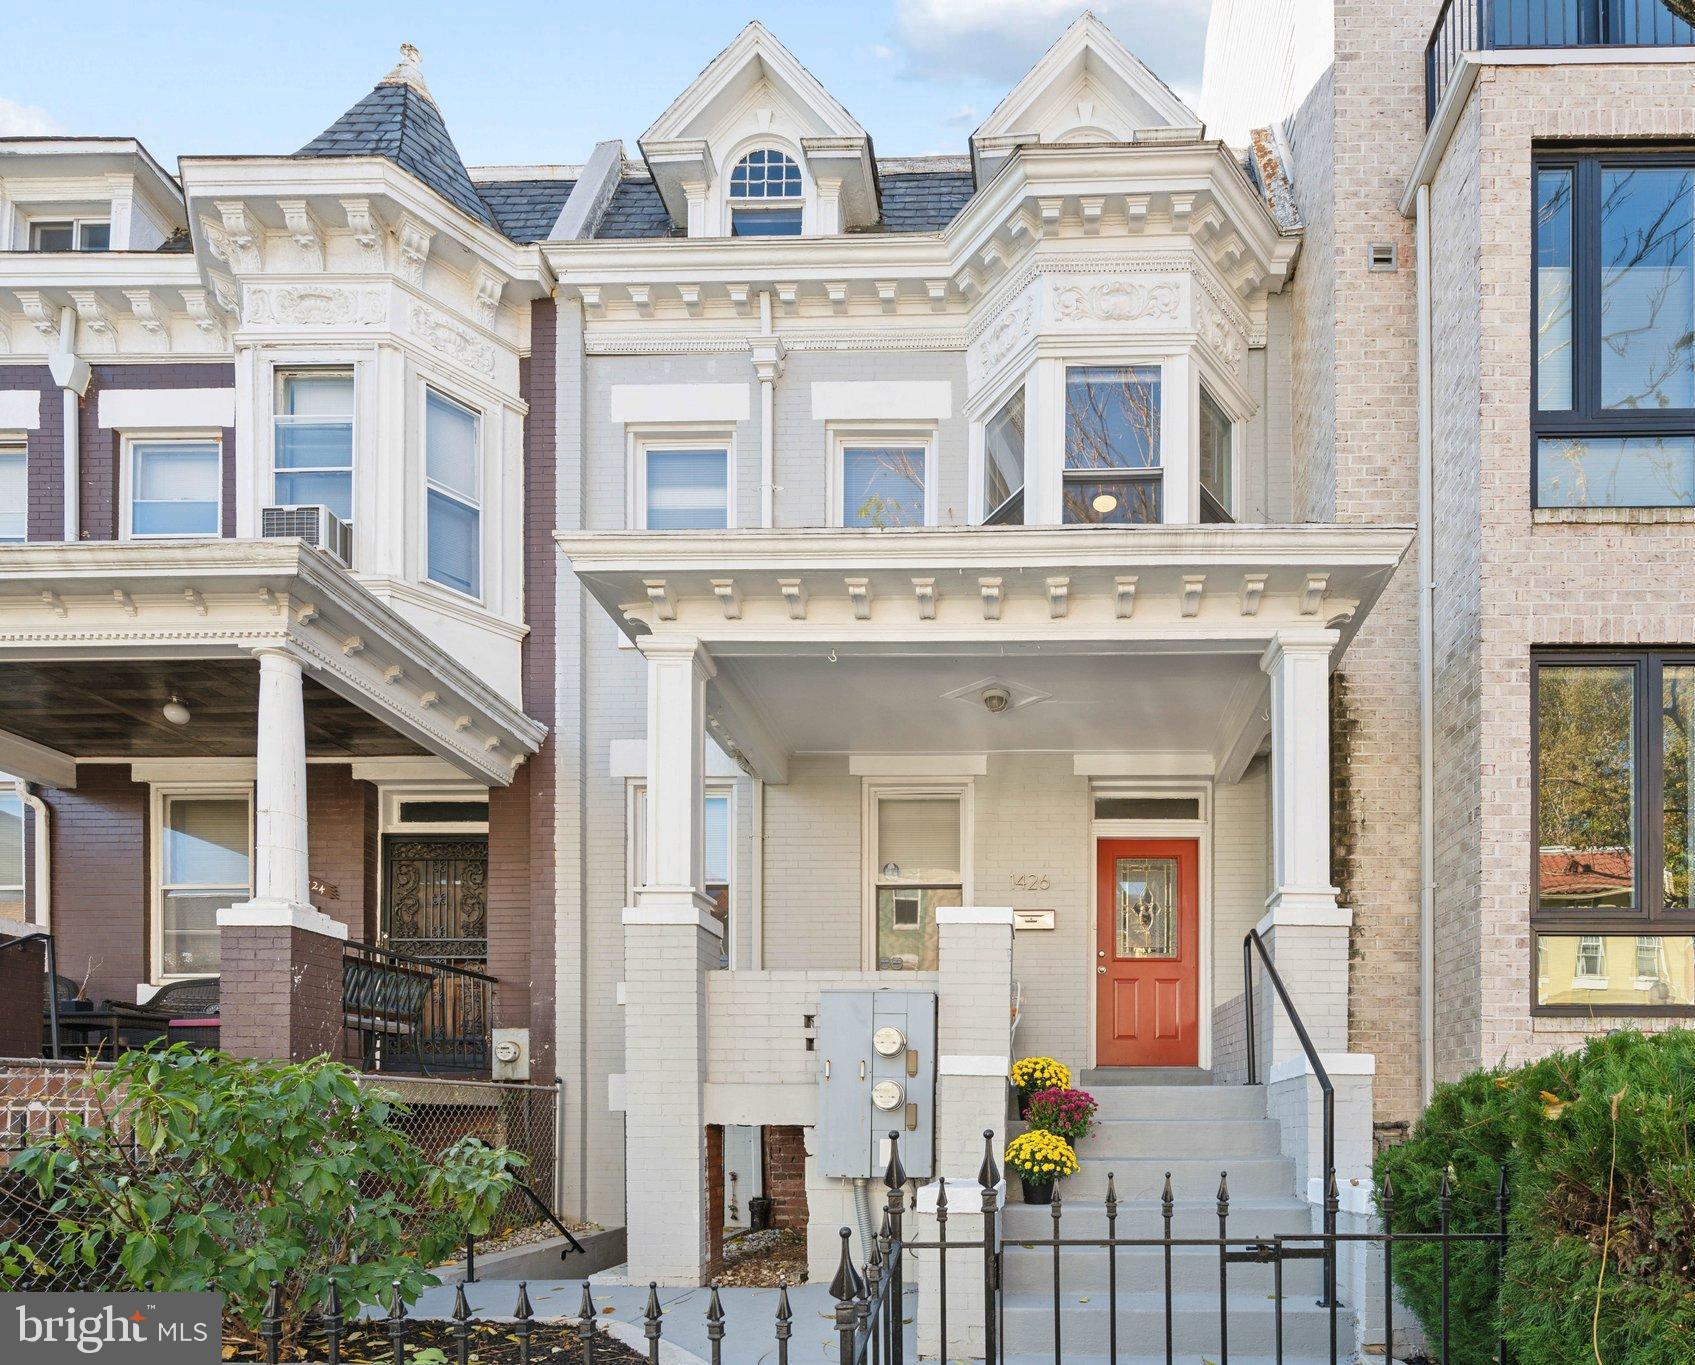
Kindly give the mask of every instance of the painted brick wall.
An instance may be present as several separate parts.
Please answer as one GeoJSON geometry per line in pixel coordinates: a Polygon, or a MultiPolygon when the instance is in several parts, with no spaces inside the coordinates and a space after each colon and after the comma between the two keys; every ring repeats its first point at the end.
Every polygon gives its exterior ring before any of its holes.
{"type": "Polygon", "coordinates": [[[845,758],[797,758],[791,762],[789,784],[766,788],[764,948],[766,966],[772,970],[832,968],[854,972],[862,966],[862,779],[849,774],[845,758]]]}
{"type": "Polygon", "coordinates": [[[312,904],[323,913],[348,926],[352,940],[374,942],[377,925],[377,797],[375,785],[354,780],[348,765],[310,764],[307,771],[309,872],[315,884],[311,897],[312,904]]]}
{"type": "Polygon", "coordinates": [[[34,389],[40,394],[39,427],[26,433],[27,483],[27,538],[32,541],[56,541],[62,539],[63,504],[61,499],[63,438],[63,414],[60,393],[45,365],[0,365],[0,390],[34,389]]]}

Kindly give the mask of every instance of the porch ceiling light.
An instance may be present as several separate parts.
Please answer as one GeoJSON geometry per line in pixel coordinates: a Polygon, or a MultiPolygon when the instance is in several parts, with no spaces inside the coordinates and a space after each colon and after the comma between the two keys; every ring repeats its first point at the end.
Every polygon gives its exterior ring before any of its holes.
{"type": "Polygon", "coordinates": [[[187,725],[191,719],[191,713],[174,692],[169,701],[161,708],[164,718],[170,723],[177,726],[187,725]]]}
{"type": "Polygon", "coordinates": [[[984,689],[981,697],[984,707],[992,714],[999,714],[1006,710],[1011,704],[1012,699],[1009,690],[1004,687],[996,686],[984,689]]]}

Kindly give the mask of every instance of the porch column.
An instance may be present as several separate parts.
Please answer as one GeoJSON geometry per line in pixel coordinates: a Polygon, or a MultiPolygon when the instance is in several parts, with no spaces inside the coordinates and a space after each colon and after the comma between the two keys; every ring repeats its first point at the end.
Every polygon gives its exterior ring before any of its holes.
{"type": "Polygon", "coordinates": [[[638,643],[647,660],[647,805],[644,883],[623,915],[625,950],[625,1083],[627,1263],[632,1280],[684,1285],[701,1283],[709,1262],[705,1167],[706,975],[720,960],[722,931],[704,890],[705,687],[715,669],[697,639],[646,636],[638,643]]]}
{"type": "Polygon", "coordinates": [[[221,1048],[235,1055],[298,1059],[323,1054],[339,1055],[341,1048],[341,955],[348,928],[311,906],[307,842],[306,762],[301,663],[281,647],[256,650],[260,672],[257,712],[253,898],[220,911],[221,1048]]]}

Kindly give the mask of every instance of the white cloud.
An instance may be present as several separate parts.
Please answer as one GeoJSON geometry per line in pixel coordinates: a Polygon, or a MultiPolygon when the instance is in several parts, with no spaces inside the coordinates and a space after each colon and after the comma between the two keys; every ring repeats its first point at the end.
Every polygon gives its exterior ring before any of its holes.
{"type": "Polygon", "coordinates": [[[46,110],[0,97],[0,136],[27,136],[63,133],[63,128],[46,110]]]}
{"type": "Polygon", "coordinates": [[[944,122],[951,125],[975,124],[978,120],[978,111],[975,105],[965,102],[944,116],[944,122]]]}
{"type": "MultiPolygon", "coordinates": [[[[961,78],[979,78],[1009,88],[1084,10],[1079,0],[897,0],[897,28],[913,75],[937,82],[961,78]]],[[[1089,6],[1138,57],[1178,91],[1197,88],[1210,0],[1096,0],[1089,6]]]]}
{"type": "Polygon", "coordinates": [[[873,57],[880,61],[890,61],[896,56],[895,50],[888,45],[879,43],[871,49],[873,57]]]}

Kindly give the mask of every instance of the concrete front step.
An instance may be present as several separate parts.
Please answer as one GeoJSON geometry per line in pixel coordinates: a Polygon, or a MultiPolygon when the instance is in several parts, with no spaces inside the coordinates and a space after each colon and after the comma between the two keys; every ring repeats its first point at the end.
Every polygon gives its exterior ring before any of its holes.
{"type": "Polygon", "coordinates": [[[1097,1120],[1092,1132],[1077,1145],[1078,1156],[1089,1159],[1119,1157],[1163,1159],[1176,1156],[1228,1163],[1231,1158],[1281,1155],[1281,1129],[1275,1122],[1262,1118],[1223,1119],[1097,1120]]]}
{"type": "Polygon", "coordinates": [[[1097,1120],[1264,1119],[1267,1115],[1264,1087],[1258,1086],[1118,1085],[1089,1091],[1097,1102],[1097,1120]]]}
{"type": "MultiPolygon", "coordinates": [[[[1054,1276],[1054,1249],[1008,1241],[1004,1245],[1003,1264],[1004,1282],[1010,1292],[1052,1292],[1054,1276]]],[[[1059,1276],[1062,1292],[1102,1292],[1109,1288],[1109,1254],[1105,1247],[1060,1247],[1059,1276]]],[[[1219,1256],[1216,1247],[1172,1247],[1171,1252],[1171,1282],[1175,1293],[1216,1293],[1219,1280],[1219,1256]]],[[[1136,1246],[1116,1249],[1117,1289],[1162,1291],[1165,1280],[1164,1248],[1136,1246]]],[[[1324,1279],[1321,1260],[1286,1261],[1283,1270],[1284,1296],[1316,1301],[1324,1279]]],[[[1236,1262],[1227,1266],[1230,1293],[1268,1295],[1276,1284],[1275,1267],[1269,1263],[1236,1262]]]]}
{"type": "MultiPolygon", "coordinates": [[[[1309,1233],[1314,1230],[1313,1206],[1294,1196],[1262,1198],[1232,1197],[1228,1224],[1230,1236],[1254,1239],[1309,1233]]],[[[1013,1202],[1001,1210],[1002,1241],[1052,1238],[1053,1226],[1050,1208],[1013,1202]]],[[[1219,1234],[1216,1204],[1211,1198],[1174,1200],[1172,1234],[1175,1238],[1215,1238],[1219,1234]]],[[[1120,1200],[1115,1228],[1119,1238],[1163,1237],[1161,1205],[1158,1199],[1120,1200]]],[[[1061,1238],[1105,1238],[1108,1223],[1101,1200],[1064,1200],[1061,1209],[1061,1238]]]]}
{"type": "Polygon", "coordinates": [[[1173,1085],[1192,1086],[1209,1086],[1215,1083],[1212,1072],[1195,1067],[1104,1067],[1080,1070],[1077,1082],[1080,1088],[1091,1091],[1097,1087],[1173,1085]]]}
{"type": "MultiPolygon", "coordinates": [[[[1062,1358],[1070,1364],[1082,1353],[1108,1354],[1112,1325],[1106,1295],[1062,1292],[1060,1299],[1062,1358]]],[[[1053,1352],[1054,1307],[1051,1293],[1008,1293],[1004,1300],[1004,1339],[1007,1354],[1053,1352]]],[[[1216,1291],[1172,1296],[1172,1344],[1175,1352],[1221,1355],[1220,1306],[1216,1291]]],[[[1236,1352],[1267,1354],[1275,1352],[1277,1323],[1275,1304],[1270,1298],[1233,1293],[1227,1316],[1232,1361],[1241,1359],[1236,1352]]],[[[1117,1298],[1117,1333],[1120,1346],[1144,1351],[1162,1348],[1165,1340],[1165,1298],[1160,1292],[1120,1292],[1117,1298]]],[[[1309,1294],[1286,1298],[1281,1313],[1284,1354],[1327,1357],[1329,1346],[1329,1311],[1318,1307],[1309,1294]]],[[[1353,1340],[1352,1321],[1344,1310],[1338,1313],[1338,1341],[1340,1347],[1353,1340]]]]}
{"type": "Polygon", "coordinates": [[[1177,1159],[1145,1158],[1099,1158],[1081,1155],[1078,1173],[1061,1183],[1058,1190],[1064,1200],[1101,1200],[1105,1197],[1109,1173],[1115,1177],[1115,1189],[1119,1200],[1156,1199],[1161,1196],[1168,1171],[1174,1196],[1179,1199],[1200,1199],[1216,1196],[1222,1172],[1227,1172],[1230,1199],[1294,1195],[1294,1162],[1282,1156],[1177,1159]]]}

